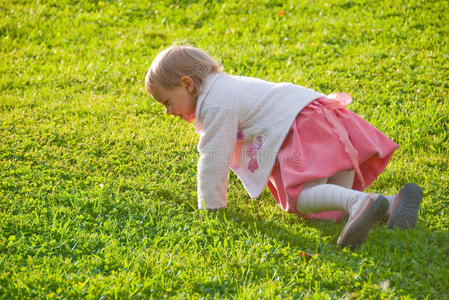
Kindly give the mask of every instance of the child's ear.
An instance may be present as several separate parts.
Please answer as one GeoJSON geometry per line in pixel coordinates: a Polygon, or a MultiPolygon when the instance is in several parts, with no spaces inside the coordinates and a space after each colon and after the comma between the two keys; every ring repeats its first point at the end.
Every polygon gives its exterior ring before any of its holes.
{"type": "Polygon", "coordinates": [[[181,79],[181,85],[190,93],[194,92],[195,84],[192,78],[188,76],[183,76],[181,79]]]}

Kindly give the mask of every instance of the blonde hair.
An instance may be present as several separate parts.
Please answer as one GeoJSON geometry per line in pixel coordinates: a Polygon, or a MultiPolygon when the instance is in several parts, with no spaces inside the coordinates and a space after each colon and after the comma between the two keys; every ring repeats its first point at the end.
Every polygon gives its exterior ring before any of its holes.
{"type": "Polygon", "coordinates": [[[214,59],[205,52],[192,46],[183,45],[181,46],[172,46],[164,50],[158,54],[152,63],[145,77],[145,85],[146,91],[154,96],[155,88],[163,87],[164,89],[169,90],[180,85],[181,78],[188,75],[194,82],[195,87],[194,94],[195,97],[201,93],[205,80],[209,74],[213,73],[222,72],[222,67],[214,59]]]}

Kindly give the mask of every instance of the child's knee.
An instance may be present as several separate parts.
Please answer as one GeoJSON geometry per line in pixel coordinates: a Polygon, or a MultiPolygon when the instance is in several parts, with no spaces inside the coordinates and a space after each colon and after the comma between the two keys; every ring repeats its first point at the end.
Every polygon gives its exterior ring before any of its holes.
{"type": "Polygon", "coordinates": [[[303,188],[309,188],[314,186],[328,183],[328,178],[319,178],[317,179],[316,179],[309,181],[305,183],[303,188]]]}
{"type": "Polygon", "coordinates": [[[352,189],[354,180],[355,172],[355,170],[351,170],[347,171],[341,171],[336,173],[328,179],[327,183],[330,184],[338,185],[347,188],[352,189]]]}

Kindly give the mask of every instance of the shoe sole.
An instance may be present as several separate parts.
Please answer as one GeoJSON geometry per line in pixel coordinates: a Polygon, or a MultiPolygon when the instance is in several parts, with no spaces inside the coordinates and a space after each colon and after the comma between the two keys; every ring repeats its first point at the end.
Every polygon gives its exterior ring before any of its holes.
{"type": "Polygon", "coordinates": [[[388,201],[385,197],[379,196],[371,206],[364,216],[359,219],[359,220],[352,224],[348,224],[343,230],[337,242],[342,248],[349,246],[353,250],[362,244],[367,237],[371,229],[372,225],[379,221],[383,218],[387,211],[389,206],[388,201]]]}
{"type": "Polygon", "coordinates": [[[388,220],[387,224],[389,229],[393,229],[396,225],[397,226],[402,229],[409,229],[414,227],[417,221],[419,209],[422,198],[422,189],[417,185],[413,183],[408,183],[402,188],[398,206],[391,214],[388,220]]]}

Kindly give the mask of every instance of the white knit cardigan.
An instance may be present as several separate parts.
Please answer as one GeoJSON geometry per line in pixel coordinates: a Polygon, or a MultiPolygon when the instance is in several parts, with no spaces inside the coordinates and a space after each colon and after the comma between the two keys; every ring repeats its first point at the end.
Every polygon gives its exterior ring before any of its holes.
{"type": "Polygon", "coordinates": [[[226,206],[226,199],[229,167],[235,172],[252,198],[258,197],[262,192],[267,182],[280,147],[297,115],[308,103],[324,95],[307,88],[289,83],[273,83],[254,78],[229,75],[225,73],[213,73],[206,78],[204,89],[198,97],[195,114],[196,118],[195,127],[200,137],[198,145],[200,156],[198,163],[198,209],[216,209],[226,206]]]}

